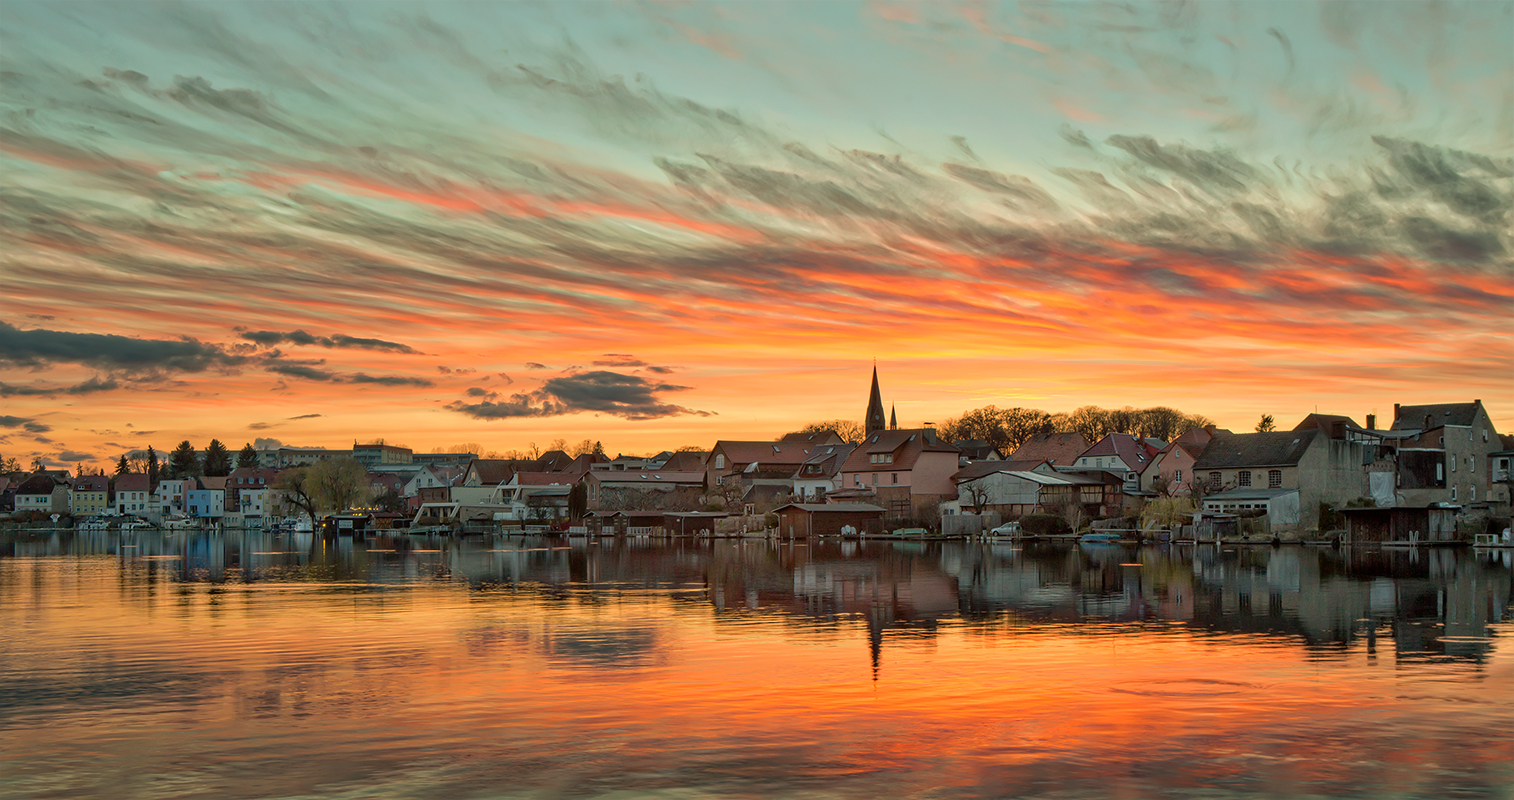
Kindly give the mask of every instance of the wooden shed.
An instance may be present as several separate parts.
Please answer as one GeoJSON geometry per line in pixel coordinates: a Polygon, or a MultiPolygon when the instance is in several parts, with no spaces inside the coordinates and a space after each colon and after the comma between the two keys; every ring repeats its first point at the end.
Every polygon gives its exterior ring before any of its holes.
{"type": "Polygon", "coordinates": [[[877,533],[882,531],[885,509],[876,505],[860,503],[790,503],[774,510],[779,517],[779,537],[802,538],[841,535],[846,526],[857,532],[877,533]]]}

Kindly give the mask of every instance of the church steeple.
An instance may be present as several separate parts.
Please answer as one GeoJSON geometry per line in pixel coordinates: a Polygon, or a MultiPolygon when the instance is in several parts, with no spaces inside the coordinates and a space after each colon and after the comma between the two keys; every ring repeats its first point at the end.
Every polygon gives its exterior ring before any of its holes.
{"type": "Polygon", "coordinates": [[[884,430],[886,423],[878,380],[877,370],[875,363],[873,371],[870,397],[865,418],[865,435],[870,435],[874,432],[884,430]]]}
{"type": "Polygon", "coordinates": [[[896,407],[891,404],[890,409],[890,423],[889,428],[892,430],[897,430],[899,426],[897,420],[896,407]]]}

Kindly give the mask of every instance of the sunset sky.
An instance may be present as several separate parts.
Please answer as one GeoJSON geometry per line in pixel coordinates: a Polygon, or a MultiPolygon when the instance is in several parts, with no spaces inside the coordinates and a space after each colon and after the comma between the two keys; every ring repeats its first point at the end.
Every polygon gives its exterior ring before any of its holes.
{"type": "Polygon", "coordinates": [[[1172,406],[1245,431],[1265,412],[1289,427],[1310,410],[1389,419],[1393,404],[1482,400],[1501,432],[1514,432],[1514,3],[1058,4],[716,3],[0,4],[0,456],[105,466],[124,450],[219,438],[234,449],[257,438],[337,448],[380,437],[421,450],[469,441],[497,450],[597,438],[613,454],[779,435],[814,420],[862,417],[872,362],[905,427],[978,407],[1172,406]]]}

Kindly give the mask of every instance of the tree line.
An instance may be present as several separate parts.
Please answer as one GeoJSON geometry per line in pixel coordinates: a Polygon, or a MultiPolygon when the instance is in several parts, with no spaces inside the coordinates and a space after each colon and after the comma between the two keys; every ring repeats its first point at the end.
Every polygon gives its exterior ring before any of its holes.
{"type": "MultiPolygon", "coordinates": [[[[1085,406],[1070,412],[1050,413],[1042,410],[1018,407],[1003,409],[990,405],[965,412],[961,416],[948,419],[936,427],[939,437],[945,441],[981,440],[1008,455],[1036,436],[1052,433],[1080,433],[1092,444],[1110,433],[1123,433],[1169,441],[1192,428],[1213,424],[1209,418],[1167,407],[1106,409],[1096,406],[1085,406]]],[[[860,442],[864,435],[864,426],[852,420],[829,420],[808,425],[796,432],[808,434],[833,431],[847,442],[860,442]]]]}

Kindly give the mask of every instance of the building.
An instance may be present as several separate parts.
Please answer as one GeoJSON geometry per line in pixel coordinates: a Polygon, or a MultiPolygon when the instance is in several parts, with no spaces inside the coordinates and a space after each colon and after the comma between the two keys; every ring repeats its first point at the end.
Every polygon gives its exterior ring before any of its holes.
{"type": "Polygon", "coordinates": [[[1067,433],[1046,433],[1031,437],[1005,459],[1012,461],[1045,461],[1055,466],[1067,466],[1073,464],[1079,456],[1091,447],[1088,441],[1081,433],[1069,432],[1067,433]]]}
{"type": "Polygon", "coordinates": [[[837,536],[846,533],[878,533],[884,530],[885,509],[878,505],[859,503],[790,503],[774,510],[779,518],[778,535],[783,538],[808,538],[818,536],[837,536]]]}
{"type": "Polygon", "coordinates": [[[957,488],[951,477],[960,469],[960,451],[954,446],[939,439],[932,428],[875,431],[853,450],[841,469],[842,490],[858,490],[871,493],[893,517],[937,517],[935,508],[941,501],[957,499],[957,488]]]}
{"type": "Polygon", "coordinates": [[[258,450],[258,466],[263,468],[282,469],[292,467],[309,465],[326,458],[352,455],[352,451],[344,450],[331,450],[320,448],[281,447],[276,449],[258,450]]]}
{"type": "Polygon", "coordinates": [[[406,447],[390,445],[381,441],[364,445],[355,442],[350,455],[366,468],[370,469],[379,465],[403,465],[412,463],[412,450],[406,447]]]}
{"type": "Polygon", "coordinates": [[[277,481],[277,470],[250,467],[234,469],[226,479],[224,522],[233,527],[261,528],[277,514],[277,491],[274,487],[277,481]]]}
{"type": "MultiPolygon", "coordinates": [[[[1195,479],[1203,482],[1206,499],[1227,490],[1279,489],[1297,492],[1298,522],[1271,520],[1274,531],[1319,529],[1321,503],[1338,507],[1367,494],[1366,466],[1376,458],[1371,447],[1358,442],[1332,438],[1316,427],[1304,430],[1215,436],[1194,465],[1195,479]]],[[[1266,502],[1281,505],[1293,502],[1272,496],[1266,502]]]]}
{"type": "Polygon", "coordinates": [[[592,510],[618,510],[657,509],[667,511],[680,510],[676,506],[694,507],[698,505],[704,489],[705,473],[701,471],[690,472],[660,471],[631,471],[625,472],[592,470],[585,476],[587,509],[592,510]]]}
{"type": "Polygon", "coordinates": [[[1141,474],[1146,471],[1161,448],[1155,447],[1153,443],[1131,434],[1119,433],[1109,433],[1078,456],[1071,466],[1074,470],[1087,472],[1098,471],[1108,471],[1120,476],[1124,482],[1126,492],[1141,492],[1141,474]]]}
{"type": "Polygon", "coordinates": [[[1214,426],[1205,428],[1194,428],[1184,433],[1157,453],[1146,470],[1140,475],[1141,487],[1146,492],[1176,496],[1187,496],[1191,494],[1194,465],[1213,436],[1214,426]]]}
{"type": "Polygon", "coordinates": [[[70,501],[70,488],[69,483],[53,474],[45,473],[34,474],[20,484],[15,493],[15,512],[37,512],[47,514],[68,514],[70,501]]]}
{"type": "Polygon", "coordinates": [[[189,517],[213,523],[221,521],[225,515],[226,495],[225,484],[226,478],[208,478],[192,479],[185,489],[185,512],[189,517]]]}
{"type": "Polygon", "coordinates": [[[1076,473],[1060,472],[1048,462],[990,461],[971,464],[961,469],[952,477],[958,488],[958,504],[964,511],[995,512],[1008,519],[1034,513],[1059,513],[1074,503],[1084,507],[1086,513],[1097,514],[1106,502],[1106,483],[1099,479],[1076,473]]]}
{"type": "Polygon", "coordinates": [[[155,510],[164,518],[174,515],[181,515],[186,513],[186,501],[187,491],[196,486],[196,480],[192,478],[185,479],[167,479],[159,481],[154,493],[155,510]]]}
{"type": "Polygon", "coordinates": [[[1394,505],[1420,507],[1436,503],[1454,503],[1469,509],[1489,509],[1494,504],[1493,481],[1490,468],[1494,454],[1505,449],[1501,440],[1480,400],[1467,403],[1403,406],[1395,403],[1391,433],[1398,435],[1390,440],[1396,451],[1394,505]]]}
{"type": "Polygon", "coordinates": [[[102,474],[93,476],[82,476],[74,480],[70,492],[70,513],[75,516],[102,515],[109,512],[109,489],[110,479],[102,474]]]}
{"type": "Polygon", "coordinates": [[[873,368],[870,394],[864,417],[864,437],[869,436],[874,433],[887,429],[877,372],[876,363],[873,368]]]}
{"type": "Polygon", "coordinates": [[[841,488],[840,470],[857,445],[847,444],[833,444],[812,448],[813,453],[791,477],[791,492],[797,500],[808,503],[824,502],[827,495],[841,488]]]}
{"type": "Polygon", "coordinates": [[[116,476],[114,483],[115,509],[117,514],[138,516],[151,515],[156,509],[153,500],[149,478],[145,473],[127,473],[116,476]]]}

